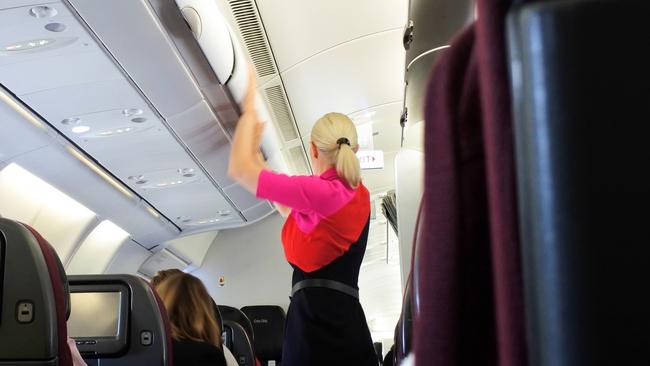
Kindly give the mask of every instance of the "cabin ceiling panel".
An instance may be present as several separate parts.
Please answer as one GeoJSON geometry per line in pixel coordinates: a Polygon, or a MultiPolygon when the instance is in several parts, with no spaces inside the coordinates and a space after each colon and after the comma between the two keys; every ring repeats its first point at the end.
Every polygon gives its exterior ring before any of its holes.
{"type": "Polygon", "coordinates": [[[156,207],[163,212],[173,212],[175,216],[169,218],[177,225],[183,229],[212,224],[241,224],[243,221],[238,214],[233,208],[207,179],[204,178],[201,180],[181,185],[173,188],[165,189],[148,189],[142,192],[142,196],[156,203],[156,207]]]}
{"type": "Polygon", "coordinates": [[[29,105],[38,106],[40,114],[57,128],[61,127],[61,121],[67,118],[87,116],[91,118],[103,117],[97,114],[112,111],[118,111],[117,115],[106,114],[104,117],[114,118],[116,123],[132,124],[131,119],[137,117],[121,114],[124,109],[139,109],[148,114],[144,116],[140,115],[136,116],[151,119],[156,118],[146,103],[125,79],[119,75],[114,79],[55,88],[20,96],[22,100],[29,105]]]}
{"type": "Polygon", "coordinates": [[[336,0],[319,0],[315,1],[293,0],[256,0],[278,67],[283,71],[325,50],[355,39],[379,32],[395,29],[402,29],[407,18],[408,0],[396,0],[382,1],[380,5],[374,0],[356,0],[352,1],[336,0]]]}
{"type": "Polygon", "coordinates": [[[373,134],[372,140],[374,149],[380,149],[388,152],[399,150],[401,141],[401,129],[400,120],[402,109],[402,100],[369,108],[349,114],[349,116],[357,126],[363,126],[370,124],[373,134]]]}
{"type": "Polygon", "coordinates": [[[47,5],[56,12],[56,16],[39,18],[30,15],[31,6],[0,10],[0,62],[0,74],[3,84],[19,95],[67,86],[119,78],[121,74],[62,3],[47,5]]]}
{"type": "MultiPolygon", "coordinates": [[[[203,99],[201,92],[192,75],[167,33],[163,24],[147,1],[119,0],[110,0],[110,7],[103,1],[69,0],[79,14],[93,30],[104,45],[149,98],[157,110],[165,117],[179,113],[194,105],[203,99]],[[120,19],[117,27],[116,19],[120,19]]],[[[179,14],[170,15],[166,22],[181,21],[179,14]]],[[[169,0],[167,4],[176,12],[176,6],[169,0]]],[[[184,29],[188,34],[190,29],[184,29]]]]}
{"type": "Polygon", "coordinates": [[[13,161],[41,178],[87,207],[92,208],[101,218],[109,218],[129,233],[142,244],[158,244],[177,235],[178,231],[159,217],[155,216],[143,208],[143,203],[133,196],[128,197],[121,193],[101,178],[80,161],[74,157],[60,145],[51,145],[16,157],[13,161]]]}
{"type": "Polygon", "coordinates": [[[0,9],[6,9],[31,5],[38,4],[44,4],[55,3],[55,1],[48,1],[26,0],[2,0],[2,2],[0,2],[0,9]]]}
{"type": "Polygon", "coordinates": [[[50,144],[51,140],[44,129],[40,129],[30,123],[17,111],[4,101],[0,101],[0,121],[4,132],[0,133],[0,160],[9,161],[16,156],[27,152],[32,151],[50,144]]]}
{"type": "Polygon", "coordinates": [[[292,105],[299,129],[303,136],[308,133],[316,120],[325,113],[336,111],[343,113],[349,113],[366,109],[371,107],[403,99],[403,75],[404,53],[401,43],[402,30],[394,30],[381,33],[355,40],[330,49],[286,71],[282,74],[287,94],[292,105]]]}

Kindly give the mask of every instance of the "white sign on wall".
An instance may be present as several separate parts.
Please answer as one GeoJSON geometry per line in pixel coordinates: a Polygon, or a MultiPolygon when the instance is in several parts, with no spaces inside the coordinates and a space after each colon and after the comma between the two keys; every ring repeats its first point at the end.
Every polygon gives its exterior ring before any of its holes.
{"type": "Polygon", "coordinates": [[[362,170],[373,169],[380,169],[384,168],[384,152],[381,150],[361,150],[357,152],[357,156],[360,162],[361,168],[362,170]]]}

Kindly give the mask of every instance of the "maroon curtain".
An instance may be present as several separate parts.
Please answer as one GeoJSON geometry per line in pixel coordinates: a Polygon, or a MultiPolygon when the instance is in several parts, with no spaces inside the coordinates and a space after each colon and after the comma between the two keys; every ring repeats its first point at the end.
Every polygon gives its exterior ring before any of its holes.
{"type": "Polygon", "coordinates": [[[436,65],[428,89],[426,100],[424,208],[416,254],[414,280],[416,295],[415,303],[414,348],[417,365],[487,365],[520,366],[527,364],[523,296],[516,204],[516,181],[509,85],[505,45],[505,17],[509,1],[478,1],[479,19],[459,35],[436,65]]]}

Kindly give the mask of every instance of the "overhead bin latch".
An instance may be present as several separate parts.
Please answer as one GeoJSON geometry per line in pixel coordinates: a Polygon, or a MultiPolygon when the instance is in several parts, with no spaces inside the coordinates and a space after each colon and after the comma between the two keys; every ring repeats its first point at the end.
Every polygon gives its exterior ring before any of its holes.
{"type": "Polygon", "coordinates": [[[409,50],[411,44],[413,40],[414,24],[413,20],[409,20],[409,22],[404,31],[403,38],[403,45],[405,50],[409,50]]]}

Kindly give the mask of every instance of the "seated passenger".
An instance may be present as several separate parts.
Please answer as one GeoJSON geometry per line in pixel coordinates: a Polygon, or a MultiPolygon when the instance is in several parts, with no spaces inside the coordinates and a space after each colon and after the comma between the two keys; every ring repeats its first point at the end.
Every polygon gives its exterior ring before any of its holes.
{"type": "Polygon", "coordinates": [[[87,366],[87,365],[83,358],[82,358],[74,340],[68,337],[67,342],[68,346],[71,352],[72,359],[73,363],[73,366],[87,366]]]}
{"type": "Polygon", "coordinates": [[[227,366],[224,354],[220,328],[216,321],[210,296],[202,282],[194,276],[180,272],[171,275],[160,282],[156,288],[168,312],[172,329],[174,364],[186,366],[227,366]]]}
{"type": "Polygon", "coordinates": [[[166,279],[171,276],[175,274],[178,274],[185,273],[180,270],[175,268],[170,268],[172,269],[167,269],[158,271],[155,276],[151,279],[151,284],[156,290],[160,283],[161,283],[166,279]]]}

